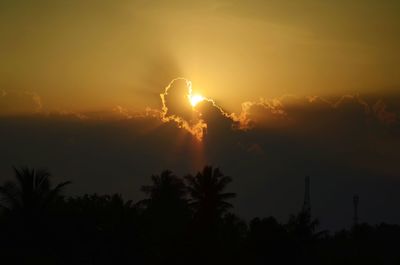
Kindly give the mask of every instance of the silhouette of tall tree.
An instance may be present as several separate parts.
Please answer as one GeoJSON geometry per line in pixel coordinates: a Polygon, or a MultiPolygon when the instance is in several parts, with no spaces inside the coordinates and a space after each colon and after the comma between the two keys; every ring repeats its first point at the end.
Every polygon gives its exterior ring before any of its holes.
{"type": "Polygon", "coordinates": [[[139,202],[147,207],[157,207],[169,204],[178,202],[178,204],[186,203],[186,195],[185,186],[184,182],[173,174],[170,170],[165,170],[159,175],[151,175],[152,185],[145,185],[141,187],[141,190],[149,197],[139,202]]]}
{"type": "Polygon", "coordinates": [[[236,194],[231,192],[224,192],[228,184],[232,182],[232,178],[223,174],[218,168],[214,168],[210,166],[205,166],[202,171],[197,173],[196,176],[189,175],[185,177],[187,184],[190,197],[190,205],[195,212],[195,214],[198,218],[213,219],[220,217],[234,206],[226,200],[228,200],[236,197],[236,194]]]}
{"type": "Polygon", "coordinates": [[[138,203],[139,207],[144,207],[143,216],[146,235],[144,237],[148,242],[150,252],[148,254],[155,264],[177,264],[184,263],[182,260],[182,249],[184,245],[186,230],[190,217],[190,212],[186,197],[186,188],[183,179],[177,177],[170,171],[166,170],[159,175],[155,175],[151,176],[152,184],[144,186],[141,189],[148,197],[138,203]]]}
{"type": "Polygon", "coordinates": [[[196,257],[194,264],[219,264],[224,261],[224,241],[223,216],[233,205],[227,200],[234,198],[237,194],[229,192],[225,192],[227,185],[232,182],[232,178],[223,174],[218,168],[214,168],[210,166],[205,166],[202,171],[197,173],[195,176],[189,175],[185,177],[190,198],[190,205],[193,211],[193,221],[191,233],[191,237],[194,247],[191,255],[196,257]],[[200,248],[202,255],[197,255],[200,248]]]}
{"type": "Polygon", "coordinates": [[[70,184],[70,181],[63,182],[53,187],[50,180],[51,175],[48,171],[41,169],[39,170],[31,169],[27,167],[18,168],[14,167],[15,181],[6,181],[0,188],[1,207],[7,211],[18,212],[27,215],[38,213],[45,209],[53,202],[57,199],[66,185],[70,184]]]}
{"type": "Polygon", "coordinates": [[[55,226],[53,211],[56,206],[56,202],[60,201],[62,189],[71,182],[67,181],[54,186],[51,184],[51,175],[48,171],[32,169],[27,167],[17,168],[14,167],[15,180],[6,181],[0,188],[0,204],[4,214],[3,219],[5,227],[1,234],[7,239],[1,247],[18,246],[18,252],[12,254],[15,264],[54,264],[54,256],[50,253],[54,253],[54,249],[57,245],[54,239],[57,235],[59,227],[55,226]]]}

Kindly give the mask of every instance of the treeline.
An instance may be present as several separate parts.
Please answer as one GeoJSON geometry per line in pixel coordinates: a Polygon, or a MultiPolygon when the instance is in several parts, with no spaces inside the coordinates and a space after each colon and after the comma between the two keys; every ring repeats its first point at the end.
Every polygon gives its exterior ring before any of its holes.
{"type": "Polygon", "coordinates": [[[0,189],[1,202],[0,233],[0,264],[200,264],[400,264],[400,226],[384,224],[374,226],[360,224],[333,234],[318,229],[318,221],[312,218],[307,211],[302,211],[290,217],[287,223],[279,223],[274,217],[256,218],[247,223],[231,212],[233,206],[229,201],[237,195],[228,191],[228,185],[233,180],[218,169],[207,166],[195,175],[177,177],[170,171],[164,171],[159,175],[151,176],[151,185],[141,187],[145,195],[145,199],[138,202],[126,201],[119,195],[86,195],[75,197],[65,197],[62,192],[72,183],[68,182],[52,185],[51,176],[47,171],[27,168],[14,168],[16,179],[4,182],[0,189]]]}

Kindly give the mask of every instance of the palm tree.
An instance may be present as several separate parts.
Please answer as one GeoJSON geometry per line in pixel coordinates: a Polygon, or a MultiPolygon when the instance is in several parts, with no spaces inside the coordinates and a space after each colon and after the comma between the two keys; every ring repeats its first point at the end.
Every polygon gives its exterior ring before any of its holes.
{"type": "Polygon", "coordinates": [[[173,174],[170,170],[165,170],[159,175],[152,175],[151,178],[153,185],[148,185],[142,186],[141,189],[148,197],[148,198],[138,202],[147,206],[148,207],[154,206],[160,204],[166,204],[173,201],[177,202],[181,201],[185,201],[186,194],[184,182],[173,174]]]}
{"type": "Polygon", "coordinates": [[[236,197],[236,193],[224,192],[228,184],[232,182],[232,178],[223,174],[218,168],[214,168],[211,166],[205,166],[201,172],[198,172],[196,176],[189,175],[185,177],[187,184],[188,192],[191,198],[190,204],[196,214],[194,215],[202,221],[200,222],[212,222],[219,218],[230,209],[234,206],[226,200],[228,200],[236,197]]]}
{"type": "Polygon", "coordinates": [[[223,174],[219,169],[211,166],[205,166],[202,171],[197,173],[195,176],[189,175],[185,177],[190,198],[189,204],[193,211],[193,221],[189,236],[193,251],[189,254],[192,258],[190,263],[195,264],[218,264],[227,262],[223,258],[225,252],[224,241],[224,221],[223,217],[233,205],[227,200],[234,198],[237,194],[229,192],[225,192],[226,187],[232,180],[232,178],[223,174]]]}
{"type": "Polygon", "coordinates": [[[50,180],[51,174],[46,170],[37,170],[26,167],[19,168],[13,167],[14,170],[16,181],[6,181],[0,188],[0,206],[6,211],[20,213],[26,215],[38,213],[45,209],[53,202],[57,199],[65,186],[71,183],[70,181],[63,182],[57,185],[53,188],[50,180]]]}
{"type": "Polygon", "coordinates": [[[148,254],[154,263],[177,264],[183,263],[178,260],[182,258],[182,250],[185,246],[185,234],[190,218],[190,212],[186,197],[186,188],[183,179],[177,177],[170,170],[165,170],[159,175],[151,175],[152,185],[142,186],[141,190],[147,195],[147,198],[139,202],[139,207],[145,206],[143,214],[144,220],[145,244],[149,244],[150,253],[148,254]]]}

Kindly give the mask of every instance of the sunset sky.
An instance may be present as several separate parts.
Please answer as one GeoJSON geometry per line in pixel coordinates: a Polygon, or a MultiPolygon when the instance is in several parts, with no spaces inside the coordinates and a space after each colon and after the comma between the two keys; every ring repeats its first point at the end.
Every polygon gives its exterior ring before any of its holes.
{"type": "Polygon", "coordinates": [[[400,115],[400,2],[394,0],[316,1],[214,0],[192,1],[175,0],[89,1],[1,1],[0,10],[0,181],[12,175],[11,165],[29,165],[48,168],[56,176],[74,181],[69,191],[74,195],[86,192],[118,192],[132,199],[141,199],[140,185],[148,183],[150,175],[168,168],[179,174],[193,173],[206,164],[220,166],[222,171],[234,178],[233,188],[239,195],[235,212],[244,217],[276,215],[282,221],[302,207],[304,176],[311,176],[313,213],[328,227],[350,225],[352,216],[352,194],[360,195],[360,219],[372,222],[383,221],[400,223],[400,115]],[[189,98],[196,95],[199,103],[192,107],[189,98]]]}

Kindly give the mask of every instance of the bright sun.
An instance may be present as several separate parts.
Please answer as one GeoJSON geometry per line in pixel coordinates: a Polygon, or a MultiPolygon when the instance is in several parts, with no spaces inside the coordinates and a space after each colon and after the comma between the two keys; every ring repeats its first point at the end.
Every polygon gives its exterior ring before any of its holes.
{"type": "Polygon", "coordinates": [[[203,96],[199,95],[190,95],[189,97],[190,105],[191,103],[192,107],[195,107],[197,104],[205,99],[203,96]]]}

